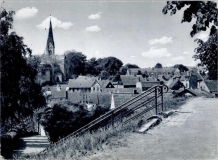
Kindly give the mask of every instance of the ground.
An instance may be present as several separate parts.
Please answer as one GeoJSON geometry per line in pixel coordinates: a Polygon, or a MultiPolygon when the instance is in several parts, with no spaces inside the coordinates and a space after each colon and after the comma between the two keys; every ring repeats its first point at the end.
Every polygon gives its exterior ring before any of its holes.
{"type": "Polygon", "coordinates": [[[153,129],[147,132],[147,134],[131,133],[121,140],[119,140],[119,144],[112,147],[109,145],[105,145],[101,151],[96,151],[95,153],[85,157],[80,157],[84,160],[100,160],[104,159],[111,160],[177,160],[218,160],[218,99],[195,98],[190,100],[178,110],[178,112],[170,117],[165,119],[163,119],[162,123],[153,129]]]}

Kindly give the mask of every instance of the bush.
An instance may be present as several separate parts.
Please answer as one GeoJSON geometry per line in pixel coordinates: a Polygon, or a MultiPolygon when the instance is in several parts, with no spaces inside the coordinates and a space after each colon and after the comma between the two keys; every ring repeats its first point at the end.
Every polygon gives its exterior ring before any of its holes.
{"type": "Polygon", "coordinates": [[[44,114],[41,119],[41,122],[44,127],[45,130],[48,134],[50,141],[55,142],[64,137],[65,137],[80,128],[87,124],[101,115],[108,111],[110,109],[103,106],[99,106],[91,112],[87,111],[85,106],[78,104],[74,104],[70,102],[64,101],[65,102],[61,102],[54,104],[53,108],[44,114]],[[68,104],[69,105],[71,106],[69,108],[68,104]]]}

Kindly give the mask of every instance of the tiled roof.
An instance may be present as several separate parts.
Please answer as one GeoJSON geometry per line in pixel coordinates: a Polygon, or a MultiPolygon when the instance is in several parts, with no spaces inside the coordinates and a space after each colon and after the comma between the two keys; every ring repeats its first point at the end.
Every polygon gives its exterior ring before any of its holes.
{"type": "Polygon", "coordinates": [[[68,100],[70,100],[70,101],[75,103],[79,103],[83,101],[86,101],[87,99],[87,102],[97,104],[106,105],[110,106],[111,100],[111,94],[107,93],[84,93],[82,94],[78,92],[70,92],[69,90],[68,95],[68,100]]]}
{"type": "Polygon", "coordinates": [[[88,79],[79,78],[77,79],[69,79],[69,83],[68,84],[69,88],[91,88],[91,87],[95,81],[96,80],[88,79]]]}
{"type": "Polygon", "coordinates": [[[192,69],[190,74],[193,75],[197,76],[198,81],[199,80],[204,80],[202,78],[197,71],[197,69],[192,69]]]}
{"type": "Polygon", "coordinates": [[[152,81],[150,82],[156,81],[156,78],[150,77],[149,78],[148,76],[147,81],[152,81]]]}
{"type": "Polygon", "coordinates": [[[155,81],[151,82],[153,81],[150,81],[146,82],[140,82],[142,83],[142,87],[147,87],[145,88],[150,87],[148,88],[155,86],[155,85],[159,85],[160,83],[160,81],[155,81]]]}
{"type": "Polygon", "coordinates": [[[206,81],[205,82],[205,83],[210,91],[216,91],[217,93],[218,89],[218,81],[216,80],[208,80],[206,81]]]}
{"type": "Polygon", "coordinates": [[[169,73],[174,72],[175,72],[176,68],[174,68],[168,67],[170,68],[166,67],[168,68],[129,68],[130,73],[137,73],[139,69],[143,74],[146,70],[148,73],[153,72],[157,72],[161,73],[168,72],[166,73],[171,72],[169,73]]]}
{"type": "Polygon", "coordinates": [[[138,78],[132,75],[121,75],[120,78],[121,76],[121,80],[123,84],[124,85],[136,85],[137,79],[138,78]]]}

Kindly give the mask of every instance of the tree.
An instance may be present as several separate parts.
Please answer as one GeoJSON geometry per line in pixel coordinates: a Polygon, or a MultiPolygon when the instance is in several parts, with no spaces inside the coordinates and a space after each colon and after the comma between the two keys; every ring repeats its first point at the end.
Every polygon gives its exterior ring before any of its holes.
{"type": "Polygon", "coordinates": [[[99,78],[102,78],[100,79],[104,80],[108,79],[110,75],[107,71],[104,70],[100,72],[102,73],[99,74],[99,78]]]}
{"type": "Polygon", "coordinates": [[[143,78],[148,78],[149,76],[147,71],[145,69],[145,71],[142,75],[143,78]]]}
{"type": "Polygon", "coordinates": [[[65,54],[65,62],[64,64],[66,72],[66,77],[67,79],[71,78],[72,75],[77,75],[84,74],[85,72],[85,66],[86,60],[86,56],[80,52],[77,52],[73,50],[71,51],[67,51],[63,54],[65,54]]]}
{"type": "Polygon", "coordinates": [[[141,70],[138,70],[137,75],[142,75],[142,74],[141,70]]]}
{"type": "Polygon", "coordinates": [[[217,16],[218,10],[216,6],[216,3],[211,1],[173,1],[171,2],[167,2],[167,4],[163,9],[162,13],[167,14],[169,10],[171,15],[175,14],[177,11],[184,7],[186,7],[183,14],[182,23],[185,22],[191,22],[193,17],[194,19],[195,17],[196,21],[194,25],[193,23],[192,30],[190,33],[191,37],[192,37],[196,34],[202,31],[207,31],[205,30],[210,29],[209,39],[205,42],[199,39],[195,40],[197,42],[198,46],[195,50],[195,55],[192,57],[201,61],[201,64],[206,66],[209,72],[211,79],[217,79],[217,55],[218,51],[217,46],[218,45],[217,41],[217,37],[218,31],[217,32],[218,21],[217,16]]]}
{"type": "Polygon", "coordinates": [[[120,74],[122,75],[126,75],[127,71],[128,68],[126,66],[122,66],[119,70],[120,74]]]}
{"type": "Polygon", "coordinates": [[[130,68],[139,68],[139,66],[136,66],[138,65],[128,63],[128,64],[125,65],[125,67],[130,68]]]}
{"type": "Polygon", "coordinates": [[[96,76],[97,74],[96,70],[95,69],[96,64],[97,66],[97,61],[95,57],[92,58],[85,63],[85,74],[88,74],[96,76]]]}
{"type": "Polygon", "coordinates": [[[107,71],[110,75],[114,75],[118,72],[120,68],[123,64],[122,61],[114,57],[109,57],[105,58],[102,58],[101,60],[101,58],[97,60],[97,65],[95,67],[96,72],[99,73],[103,70],[107,71]]]}
{"type": "Polygon", "coordinates": [[[162,64],[161,63],[157,63],[155,66],[155,68],[162,68],[162,64]]]}
{"type": "Polygon", "coordinates": [[[189,70],[187,67],[181,64],[178,64],[174,65],[174,68],[177,68],[181,71],[179,72],[184,72],[189,70]]]}
{"type": "Polygon", "coordinates": [[[9,33],[9,30],[13,28],[13,17],[14,11],[7,12],[4,8],[0,14],[1,21],[0,22],[1,38],[0,36],[1,59],[1,65],[0,63],[1,71],[1,121],[3,125],[7,125],[11,122],[19,122],[19,118],[20,119],[27,116],[32,115],[34,109],[41,107],[45,105],[45,99],[42,94],[40,85],[36,81],[37,71],[34,66],[35,64],[28,60],[28,58],[32,57],[30,48],[27,47],[23,42],[23,38],[19,36],[14,32],[9,33]]]}

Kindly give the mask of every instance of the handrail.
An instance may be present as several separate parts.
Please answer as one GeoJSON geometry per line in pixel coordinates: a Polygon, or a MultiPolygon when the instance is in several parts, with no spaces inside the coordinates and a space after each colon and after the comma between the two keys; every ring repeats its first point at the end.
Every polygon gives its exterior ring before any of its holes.
{"type": "MultiPolygon", "coordinates": [[[[135,97],[131,99],[114,109],[97,118],[89,123],[80,128],[74,132],[65,137],[61,139],[57,142],[53,143],[47,148],[38,154],[43,153],[47,150],[58,144],[60,144],[64,142],[64,140],[65,140],[71,137],[71,138],[75,137],[80,134],[88,130],[97,124],[101,123],[103,121],[108,118],[113,116],[116,112],[117,113],[123,109],[127,108],[128,107],[138,101],[154,92],[156,92],[156,87],[159,87],[159,85],[156,85],[143,92],[135,97]]],[[[142,104],[142,103],[138,105],[136,106],[138,106],[142,104]]],[[[153,101],[153,96],[152,99],[153,101]]]]}

